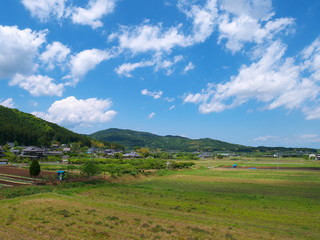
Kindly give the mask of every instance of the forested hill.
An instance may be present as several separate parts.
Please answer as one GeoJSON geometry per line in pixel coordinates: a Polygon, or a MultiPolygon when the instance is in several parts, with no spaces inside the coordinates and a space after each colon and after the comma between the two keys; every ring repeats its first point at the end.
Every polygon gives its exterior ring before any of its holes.
{"type": "Polygon", "coordinates": [[[125,130],[112,128],[105,130],[96,132],[90,135],[89,136],[95,139],[104,141],[113,142],[123,145],[130,148],[139,147],[147,147],[153,149],[173,150],[182,151],[204,151],[227,150],[235,151],[240,150],[245,150],[249,147],[244,146],[211,139],[210,138],[198,139],[195,140],[184,137],[178,136],[161,136],[145,132],[141,132],[130,130],[125,130]]]}
{"type": "Polygon", "coordinates": [[[18,110],[4,107],[0,105],[0,145],[6,144],[8,142],[17,142],[21,145],[50,146],[53,139],[62,143],[81,142],[83,145],[90,146],[91,142],[90,138],[86,136],[75,133],[65,128],[58,126],[57,124],[51,123],[36,117],[34,115],[22,112],[18,110]]]}

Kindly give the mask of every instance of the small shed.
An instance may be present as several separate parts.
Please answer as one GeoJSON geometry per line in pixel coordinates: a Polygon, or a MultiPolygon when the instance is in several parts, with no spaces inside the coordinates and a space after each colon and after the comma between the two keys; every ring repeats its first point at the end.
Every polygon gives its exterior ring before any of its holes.
{"type": "Polygon", "coordinates": [[[0,165],[7,165],[8,164],[8,160],[6,159],[0,159],[0,165]]]}
{"type": "Polygon", "coordinates": [[[57,172],[57,178],[60,180],[64,180],[65,179],[65,175],[66,171],[60,170],[58,171],[57,172]]]}

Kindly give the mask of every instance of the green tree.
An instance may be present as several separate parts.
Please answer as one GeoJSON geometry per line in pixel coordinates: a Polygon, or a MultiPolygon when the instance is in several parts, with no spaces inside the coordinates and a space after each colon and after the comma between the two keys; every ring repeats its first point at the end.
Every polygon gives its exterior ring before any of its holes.
{"type": "Polygon", "coordinates": [[[150,149],[148,148],[140,148],[135,151],[141,155],[141,156],[145,158],[149,156],[150,154],[150,149]]]}
{"type": "Polygon", "coordinates": [[[82,165],[80,170],[81,174],[82,174],[88,177],[95,176],[101,174],[102,170],[101,170],[100,166],[92,161],[90,161],[82,165]]]}
{"type": "Polygon", "coordinates": [[[36,177],[40,174],[41,170],[40,165],[37,159],[33,159],[35,160],[32,160],[32,162],[29,168],[29,172],[30,176],[35,178],[36,177]]]}

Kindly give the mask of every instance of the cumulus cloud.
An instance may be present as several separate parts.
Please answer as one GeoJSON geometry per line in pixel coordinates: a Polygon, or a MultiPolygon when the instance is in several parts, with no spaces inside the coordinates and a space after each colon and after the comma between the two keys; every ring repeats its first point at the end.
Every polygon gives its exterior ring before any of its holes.
{"type": "Polygon", "coordinates": [[[46,46],[46,51],[41,54],[40,59],[49,69],[54,69],[56,65],[60,65],[66,62],[66,60],[71,51],[68,47],[59,42],[53,42],[53,43],[46,46]]]}
{"type": "Polygon", "coordinates": [[[14,108],[15,104],[13,100],[13,98],[9,98],[5,100],[1,102],[0,101],[0,105],[6,107],[10,108],[14,108]]]}
{"type": "Polygon", "coordinates": [[[84,8],[78,7],[73,9],[72,19],[73,23],[84,25],[88,25],[92,27],[93,29],[104,26],[100,19],[105,15],[112,13],[115,7],[115,0],[90,0],[86,8],[84,8]]]}
{"type": "Polygon", "coordinates": [[[186,42],[185,37],[180,31],[180,25],[176,27],[171,27],[165,30],[161,24],[157,25],[151,25],[146,23],[139,26],[128,27],[124,26],[121,27],[120,31],[109,36],[109,40],[118,39],[119,45],[122,49],[126,49],[131,51],[134,53],[141,53],[151,51],[156,51],[154,52],[163,51],[169,52],[173,47],[178,46],[187,46],[186,42]]]}
{"type": "Polygon", "coordinates": [[[0,26],[0,78],[5,78],[12,77],[15,73],[28,74],[34,72],[38,66],[35,59],[38,55],[39,48],[46,42],[46,31],[42,31],[38,32],[32,30],[28,28],[23,30],[19,30],[17,26],[0,26]]]}
{"type": "Polygon", "coordinates": [[[65,14],[65,4],[68,0],[23,0],[21,1],[25,8],[29,10],[32,16],[38,19],[43,22],[47,21],[52,17],[59,19],[63,18],[65,14]]]}
{"type": "Polygon", "coordinates": [[[211,35],[214,29],[215,22],[217,15],[216,0],[209,0],[202,6],[188,3],[190,2],[183,0],[178,3],[179,9],[186,14],[186,16],[192,21],[192,32],[188,34],[184,34],[181,23],[175,26],[168,27],[164,27],[162,23],[151,25],[148,20],[143,22],[140,26],[122,26],[119,32],[114,33],[109,36],[109,41],[117,39],[121,48],[131,51],[135,54],[139,53],[143,53],[151,51],[156,52],[170,52],[175,47],[187,47],[204,41],[211,35]]]}
{"type": "Polygon", "coordinates": [[[254,1],[248,0],[231,1],[229,0],[222,0],[220,7],[221,13],[219,17],[218,30],[219,28],[219,43],[225,40],[226,42],[225,47],[234,53],[242,49],[245,43],[252,43],[261,44],[274,38],[274,36],[283,31],[288,32],[290,26],[294,23],[294,19],[290,18],[284,18],[272,19],[273,14],[272,9],[272,4],[271,0],[254,1]]]}
{"type": "Polygon", "coordinates": [[[28,76],[20,74],[16,74],[13,78],[9,83],[12,86],[18,86],[24,89],[34,96],[40,96],[44,95],[53,96],[61,96],[63,92],[64,88],[64,84],[55,84],[53,79],[47,76],[39,75],[32,75],[28,76]]]}
{"type": "Polygon", "coordinates": [[[183,0],[178,1],[178,7],[181,11],[185,13],[188,18],[191,19],[193,25],[191,34],[187,35],[186,38],[187,45],[192,45],[198,43],[203,42],[212,34],[214,30],[214,26],[216,25],[217,21],[218,14],[217,1],[215,0],[207,0],[204,5],[196,5],[191,1],[183,0]]]}
{"type": "MultiPolygon", "coordinates": [[[[313,72],[304,73],[305,77],[301,76],[306,64],[297,64],[294,58],[284,57],[286,50],[286,46],[280,42],[276,41],[270,45],[260,59],[248,66],[244,65],[241,67],[237,76],[232,76],[229,82],[218,84],[208,84],[207,88],[198,93],[194,94],[189,93],[184,96],[184,103],[190,103],[199,104],[199,111],[203,113],[220,112],[241,105],[250,100],[254,100],[265,103],[267,109],[274,109],[279,107],[283,107],[287,109],[300,109],[305,113],[307,119],[311,119],[320,118],[317,113],[317,107],[310,111],[306,106],[317,103],[320,91],[320,87],[317,81],[312,80],[310,76],[313,72]]],[[[311,54],[308,59],[313,59],[313,54],[311,54]]]]}
{"type": "Polygon", "coordinates": [[[89,49],[91,50],[85,50],[71,57],[70,63],[71,75],[67,76],[67,78],[71,78],[73,81],[69,84],[73,85],[77,83],[81,77],[85,76],[90,70],[92,70],[99,64],[103,61],[111,58],[115,55],[107,50],[93,49],[89,49]]]}
{"type": "Polygon", "coordinates": [[[70,97],[54,102],[48,110],[47,112],[33,112],[33,114],[48,121],[56,123],[68,127],[73,128],[77,126],[82,126],[90,124],[108,122],[112,120],[116,116],[117,112],[113,110],[109,110],[112,105],[112,101],[108,99],[103,99],[91,98],[83,100],[75,98],[74,96],[70,96],[70,97]]]}
{"type": "Polygon", "coordinates": [[[155,115],[155,112],[153,112],[148,115],[148,119],[153,119],[155,115]]]}
{"type": "Polygon", "coordinates": [[[163,91],[150,91],[146,89],[142,89],[144,90],[141,90],[141,94],[144,95],[153,97],[154,99],[158,99],[162,97],[163,93],[163,91]]]}

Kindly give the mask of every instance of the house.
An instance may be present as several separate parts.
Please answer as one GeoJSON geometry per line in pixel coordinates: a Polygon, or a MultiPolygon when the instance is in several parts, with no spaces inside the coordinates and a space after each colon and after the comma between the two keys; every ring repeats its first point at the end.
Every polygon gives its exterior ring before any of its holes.
{"type": "Polygon", "coordinates": [[[131,151],[133,152],[123,154],[123,157],[126,158],[141,158],[141,156],[137,153],[135,151],[131,151]]]}
{"type": "Polygon", "coordinates": [[[102,152],[106,155],[104,156],[113,157],[115,153],[115,150],[113,149],[106,149],[102,152]]]}
{"type": "Polygon", "coordinates": [[[17,156],[18,155],[20,154],[20,150],[18,149],[12,149],[14,148],[10,149],[10,152],[17,156]]]}
{"type": "Polygon", "coordinates": [[[5,152],[2,147],[1,145],[0,147],[0,158],[5,156],[5,152]]]}
{"type": "Polygon", "coordinates": [[[208,158],[212,157],[211,156],[211,154],[207,152],[204,152],[200,154],[199,153],[198,157],[203,159],[208,158]]]}
{"type": "Polygon", "coordinates": [[[63,154],[63,152],[61,151],[46,151],[45,154],[47,156],[62,156],[63,154]]]}
{"type": "Polygon", "coordinates": [[[317,155],[316,158],[316,160],[320,160],[320,155],[317,155]]]}
{"type": "Polygon", "coordinates": [[[7,165],[8,164],[8,160],[6,159],[0,159],[0,165],[7,165]]]}
{"type": "Polygon", "coordinates": [[[28,147],[24,149],[23,149],[20,156],[23,157],[34,159],[36,158],[38,159],[43,157],[44,155],[45,150],[42,149],[37,147],[28,147]]]}
{"type": "Polygon", "coordinates": [[[70,153],[71,152],[71,148],[67,147],[64,147],[63,150],[64,153],[70,153]]]}

